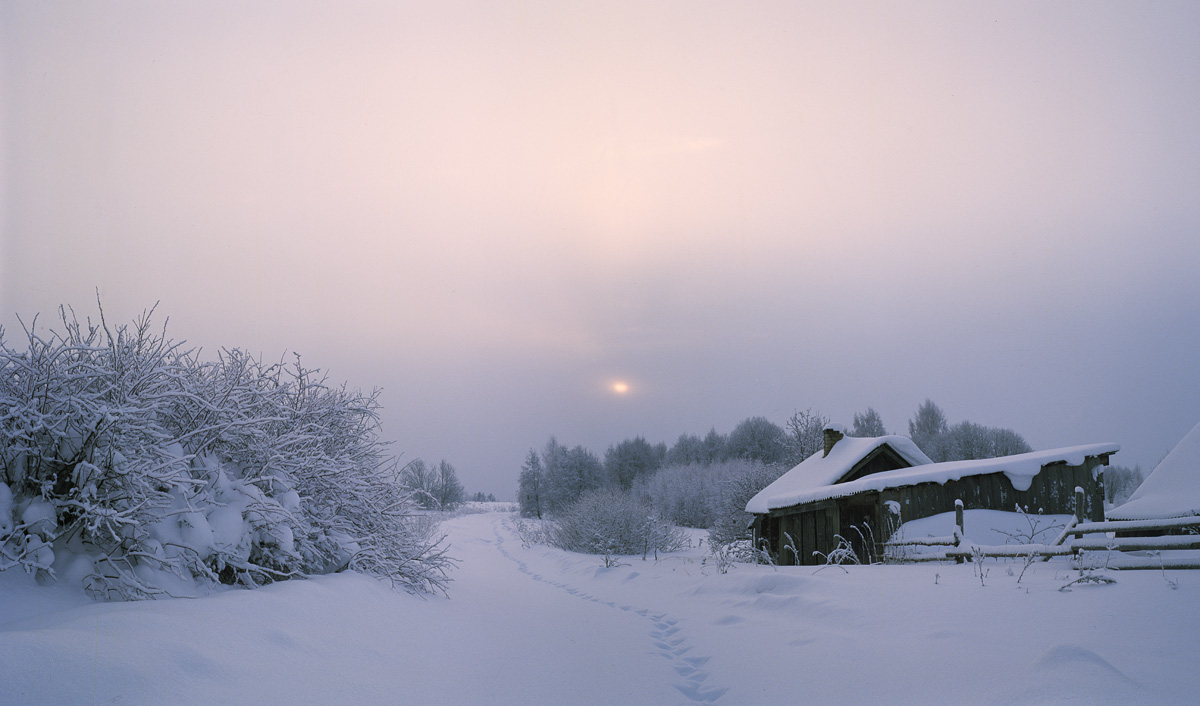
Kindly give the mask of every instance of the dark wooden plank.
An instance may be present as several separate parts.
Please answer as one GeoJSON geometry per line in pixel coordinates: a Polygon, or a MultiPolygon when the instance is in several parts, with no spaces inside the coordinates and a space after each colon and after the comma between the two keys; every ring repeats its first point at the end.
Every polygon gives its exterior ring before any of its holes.
{"type": "Polygon", "coordinates": [[[808,512],[802,515],[801,537],[797,546],[800,554],[800,563],[805,564],[812,564],[816,562],[812,557],[812,553],[816,548],[816,536],[815,517],[820,511],[808,512]]]}

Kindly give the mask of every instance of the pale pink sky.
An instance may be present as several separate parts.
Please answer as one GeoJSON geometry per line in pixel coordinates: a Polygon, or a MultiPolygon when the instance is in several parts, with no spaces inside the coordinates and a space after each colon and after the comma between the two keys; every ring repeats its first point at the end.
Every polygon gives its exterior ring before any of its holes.
{"type": "Polygon", "coordinates": [[[289,349],[355,387],[384,387],[385,430],[407,456],[450,459],[471,489],[511,496],[523,452],[554,435],[596,450],[637,433],[661,442],[762,414],[778,422],[809,406],[844,422],[870,404],[898,432],[921,400],[931,396],[952,418],[1016,428],[1037,448],[1112,440],[1125,446],[1116,462],[1152,466],[1200,417],[1200,284],[1194,274],[1200,262],[1200,7],[1192,3],[547,3],[42,2],[0,4],[3,110],[0,114],[0,318],[13,345],[16,314],[48,316],[61,302],[92,312],[98,286],[110,318],[128,319],[160,299],[174,336],[206,347],[239,346],[276,358],[289,349]],[[627,395],[611,394],[616,378],[629,382],[627,395]]]}

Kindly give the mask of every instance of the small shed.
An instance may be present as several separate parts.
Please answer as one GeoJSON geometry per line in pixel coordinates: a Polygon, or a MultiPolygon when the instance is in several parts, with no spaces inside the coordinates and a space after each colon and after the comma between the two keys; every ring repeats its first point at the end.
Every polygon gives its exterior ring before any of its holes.
{"type": "Polygon", "coordinates": [[[1200,424],[1193,428],[1155,468],[1124,504],[1108,511],[1108,520],[1161,520],[1190,517],[1200,515],[1200,424]]]}
{"type": "Polygon", "coordinates": [[[1099,469],[1120,446],[1113,444],[1094,444],[988,459],[934,463],[908,438],[896,435],[866,439],[845,437],[839,427],[826,428],[824,449],[796,466],[751,499],[746,508],[754,517],[755,542],[763,541],[780,564],[817,564],[845,538],[862,560],[869,554],[867,545],[885,542],[902,522],[951,511],[959,499],[967,509],[1013,510],[1017,505],[1048,514],[1074,513],[1074,488],[1084,488],[1086,520],[1104,520],[1102,475],[1099,469]]]}

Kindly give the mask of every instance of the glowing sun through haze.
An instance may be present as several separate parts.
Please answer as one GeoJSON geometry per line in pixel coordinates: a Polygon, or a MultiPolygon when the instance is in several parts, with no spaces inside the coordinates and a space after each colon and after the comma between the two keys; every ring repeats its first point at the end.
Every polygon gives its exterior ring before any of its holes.
{"type": "Polygon", "coordinates": [[[1104,441],[1121,443],[1117,464],[1150,470],[1200,419],[1200,237],[1200,40],[1200,2],[1123,3],[936,0],[714,3],[679,0],[552,3],[259,0],[255,2],[0,2],[0,326],[10,347],[34,315],[49,328],[61,303],[96,321],[98,294],[108,323],[131,321],[159,301],[153,324],[208,356],[233,346],[279,362],[296,352],[335,383],[381,394],[380,432],[402,458],[452,462],[467,490],[513,499],[528,451],[550,439],[598,452],[635,435],[655,444],[713,430],[723,434],[753,415],[779,424],[806,408],[844,424],[869,407],[899,432],[926,397],[955,420],[1012,428],[1038,450],[1104,441]]]}

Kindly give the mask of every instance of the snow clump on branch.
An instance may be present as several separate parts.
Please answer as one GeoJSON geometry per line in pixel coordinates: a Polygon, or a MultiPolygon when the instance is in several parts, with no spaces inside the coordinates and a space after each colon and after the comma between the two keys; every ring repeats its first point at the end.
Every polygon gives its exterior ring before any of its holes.
{"type": "Polygon", "coordinates": [[[378,390],[369,395],[330,385],[296,358],[291,364],[266,364],[239,350],[224,350],[211,362],[150,328],[152,309],[114,334],[105,322],[80,324],[73,311],[60,308],[63,333],[39,334],[36,320],[26,329],[27,351],[9,349],[0,330],[0,571],[20,568],[45,581],[63,576],[103,599],[149,599],[222,583],[253,587],[279,580],[351,569],[377,575],[411,591],[444,591],[450,562],[440,539],[396,479],[396,464],[378,435],[378,390]]]}

